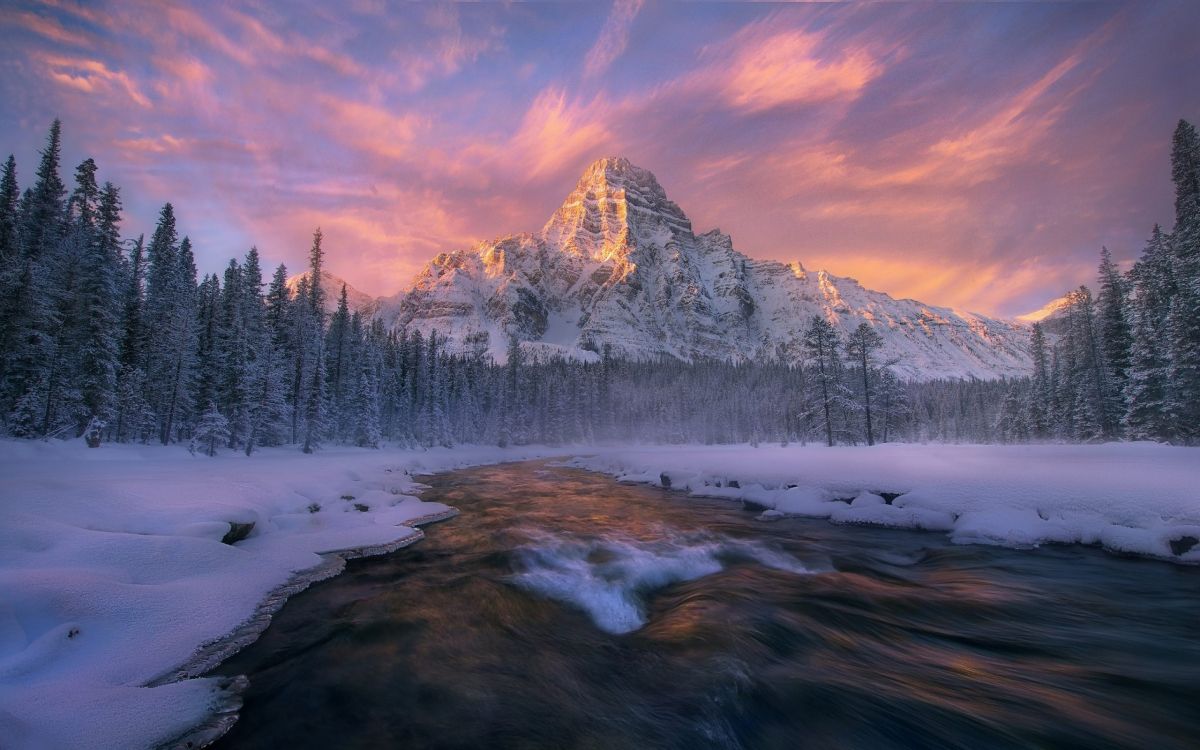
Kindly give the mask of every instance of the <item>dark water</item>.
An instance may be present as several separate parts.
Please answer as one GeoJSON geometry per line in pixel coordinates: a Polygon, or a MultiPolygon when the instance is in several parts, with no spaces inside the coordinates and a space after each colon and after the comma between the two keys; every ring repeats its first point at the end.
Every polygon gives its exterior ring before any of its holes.
{"type": "Polygon", "coordinates": [[[346,573],[291,600],[258,642],[218,670],[252,680],[241,719],[219,748],[1007,748],[1200,748],[1200,570],[1069,547],[1024,551],[950,545],[938,534],[840,527],[820,521],[761,522],[732,503],[699,500],[540,462],[459,471],[434,477],[424,497],[458,506],[461,517],[427,529],[428,539],[395,555],[352,563],[346,573]]]}

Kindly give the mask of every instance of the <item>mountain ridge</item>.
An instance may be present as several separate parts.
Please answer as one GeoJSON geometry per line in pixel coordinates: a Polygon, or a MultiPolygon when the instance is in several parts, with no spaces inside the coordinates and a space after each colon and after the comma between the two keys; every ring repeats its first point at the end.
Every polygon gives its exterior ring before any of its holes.
{"type": "Polygon", "coordinates": [[[710,357],[739,360],[772,357],[795,361],[803,357],[802,335],[813,315],[822,315],[845,333],[865,321],[885,338],[880,354],[899,376],[921,381],[940,377],[992,379],[1027,374],[1030,366],[1028,330],[1023,324],[892,297],[823,270],[809,271],[800,263],[753,259],[734,249],[732,238],[717,228],[695,235],[690,218],[668,196],[654,174],[618,156],[593,161],[540,231],[512,234],[433,257],[416,277],[408,291],[378,300],[369,314],[382,317],[389,326],[439,333],[452,353],[485,348],[502,361],[509,337],[514,335],[531,354],[556,354],[591,359],[607,345],[618,356],[646,359],[664,355],[690,361],[710,357]]]}

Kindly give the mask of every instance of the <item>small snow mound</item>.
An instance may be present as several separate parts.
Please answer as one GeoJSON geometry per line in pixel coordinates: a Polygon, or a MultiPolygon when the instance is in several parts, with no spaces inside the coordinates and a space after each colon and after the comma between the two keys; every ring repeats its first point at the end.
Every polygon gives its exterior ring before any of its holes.
{"type": "Polygon", "coordinates": [[[673,583],[695,580],[718,572],[732,561],[753,561],[765,566],[798,574],[807,574],[812,572],[790,556],[758,544],[705,534],[688,534],[664,530],[661,537],[652,541],[608,537],[586,538],[559,536],[540,531],[526,530],[531,542],[517,550],[517,562],[521,570],[510,580],[521,588],[582,609],[601,630],[615,634],[630,633],[646,624],[643,596],[673,583]]]}

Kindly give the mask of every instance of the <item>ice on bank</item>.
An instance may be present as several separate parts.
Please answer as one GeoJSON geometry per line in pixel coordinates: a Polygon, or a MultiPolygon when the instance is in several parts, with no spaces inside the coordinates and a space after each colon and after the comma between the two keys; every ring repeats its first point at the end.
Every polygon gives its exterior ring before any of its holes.
{"type": "Polygon", "coordinates": [[[532,457],[534,452],[469,449],[408,452],[332,448],[307,457],[294,449],[267,450],[253,455],[191,456],[182,448],[122,445],[88,449],[79,441],[60,443],[0,441],[0,748],[154,748],[197,729],[218,733],[237,705],[236,691],[220,679],[194,678],[258,635],[288,595],[339,571],[345,557],[390,551],[422,537],[417,524],[446,517],[453,509],[417,500],[412,475],[495,461],[532,457]]]}
{"type": "Polygon", "coordinates": [[[892,444],[871,447],[777,446],[669,446],[603,450],[574,460],[574,465],[611,474],[619,479],[668,486],[698,495],[739,500],[764,510],[763,521],[791,515],[826,519],[838,523],[853,523],[948,532],[955,542],[1027,547],[1053,543],[1095,544],[1114,552],[1151,556],[1177,562],[1200,563],[1200,449],[1145,443],[1122,444],[989,446],[892,444]]]}

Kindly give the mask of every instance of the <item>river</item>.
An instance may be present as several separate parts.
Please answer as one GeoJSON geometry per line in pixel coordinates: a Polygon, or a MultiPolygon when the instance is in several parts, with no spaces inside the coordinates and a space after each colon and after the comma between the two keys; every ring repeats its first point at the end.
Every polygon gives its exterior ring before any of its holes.
{"type": "Polygon", "coordinates": [[[289,600],[259,641],[219,667],[218,674],[246,674],[251,680],[241,718],[218,748],[993,748],[1200,748],[1200,569],[1110,555],[1080,546],[1023,550],[951,545],[942,534],[843,526],[798,518],[765,523],[737,504],[632,484],[542,461],[468,469],[426,478],[425,499],[457,506],[462,515],[427,529],[427,540],[391,555],[352,562],[345,573],[289,600]]]}

